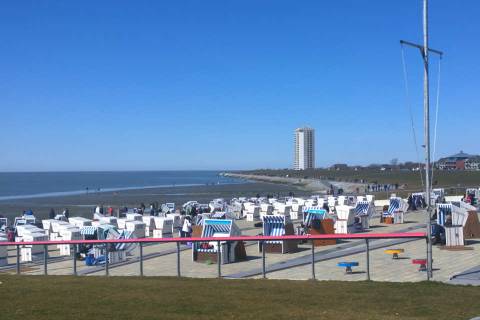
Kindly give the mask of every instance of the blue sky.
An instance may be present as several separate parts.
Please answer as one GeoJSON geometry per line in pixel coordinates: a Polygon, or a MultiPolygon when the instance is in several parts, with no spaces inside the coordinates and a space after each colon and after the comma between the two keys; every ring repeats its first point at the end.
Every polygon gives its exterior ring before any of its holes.
{"type": "MultiPolygon", "coordinates": [[[[325,166],[334,163],[362,164],[387,162],[394,158],[404,161],[416,159],[405,96],[399,39],[421,42],[421,0],[375,1],[283,1],[275,0],[209,1],[13,1],[0,3],[0,95],[1,143],[0,171],[59,170],[241,169],[291,167],[293,155],[293,129],[308,124],[316,129],[317,166],[325,166]]],[[[430,1],[431,46],[446,52],[443,62],[437,154],[443,156],[463,150],[470,153],[480,153],[478,141],[479,80],[480,68],[477,58],[479,50],[480,3],[474,0],[452,1],[430,1]]],[[[422,63],[417,50],[407,49],[406,53],[416,128],[420,136],[422,131],[422,63]]],[[[432,58],[432,108],[434,104],[437,60],[432,58]]]]}

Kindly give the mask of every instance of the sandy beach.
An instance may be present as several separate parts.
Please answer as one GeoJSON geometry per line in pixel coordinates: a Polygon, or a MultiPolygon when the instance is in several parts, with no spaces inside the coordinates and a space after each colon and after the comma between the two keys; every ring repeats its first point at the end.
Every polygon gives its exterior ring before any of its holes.
{"type": "Polygon", "coordinates": [[[248,196],[255,196],[259,194],[262,196],[272,195],[277,196],[287,196],[291,191],[296,195],[301,195],[310,194],[305,190],[296,185],[261,182],[247,182],[240,184],[210,185],[200,186],[155,188],[83,194],[83,195],[49,197],[11,200],[6,200],[0,201],[0,215],[4,216],[10,219],[22,214],[23,210],[32,209],[37,217],[42,218],[46,218],[51,208],[54,208],[56,212],[60,213],[64,208],[68,208],[71,216],[78,216],[91,217],[93,209],[96,205],[101,204],[105,206],[124,207],[137,207],[143,202],[147,207],[150,203],[157,202],[161,204],[167,202],[173,202],[178,206],[190,200],[195,200],[203,203],[207,203],[215,198],[224,198],[229,200],[234,197],[248,196]]]}
{"type": "Polygon", "coordinates": [[[223,176],[250,180],[254,181],[270,183],[281,184],[297,188],[306,192],[315,193],[320,193],[324,194],[331,188],[331,184],[336,189],[342,188],[346,193],[352,193],[356,192],[358,187],[360,192],[364,192],[365,184],[349,182],[344,182],[304,178],[303,179],[288,177],[258,175],[235,173],[224,173],[223,176]]]}

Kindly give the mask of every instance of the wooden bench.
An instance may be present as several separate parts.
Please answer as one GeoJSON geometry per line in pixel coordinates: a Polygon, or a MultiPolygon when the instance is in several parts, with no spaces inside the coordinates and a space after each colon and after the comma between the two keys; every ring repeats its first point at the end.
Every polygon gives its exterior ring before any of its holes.
{"type": "Polygon", "coordinates": [[[387,255],[388,254],[392,255],[392,259],[398,259],[400,253],[404,253],[404,249],[398,248],[396,249],[387,249],[384,251],[387,255]]]}
{"type": "Polygon", "coordinates": [[[420,266],[419,267],[418,271],[425,271],[427,270],[426,263],[427,265],[427,260],[425,259],[412,259],[412,264],[416,264],[420,266]]]}
{"type": "Polygon", "coordinates": [[[339,262],[337,265],[340,267],[344,267],[345,269],[345,273],[348,274],[353,274],[352,267],[356,267],[360,265],[359,264],[358,262],[339,262]]]}

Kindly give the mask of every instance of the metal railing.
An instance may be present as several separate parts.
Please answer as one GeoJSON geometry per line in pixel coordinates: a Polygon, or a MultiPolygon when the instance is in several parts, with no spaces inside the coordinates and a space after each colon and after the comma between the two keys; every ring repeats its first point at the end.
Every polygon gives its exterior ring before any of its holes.
{"type": "MultiPolygon", "coordinates": [[[[61,240],[25,242],[0,242],[0,246],[16,246],[16,273],[21,274],[20,263],[20,248],[23,246],[43,246],[43,274],[48,275],[48,245],[72,245],[73,249],[73,275],[77,276],[77,249],[76,245],[84,244],[97,245],[105,245],[105,275],[109,276],[109,271],[110,265],[108,257],[108,244],[118,244],[123,243],[139,245],[139,275],[144,276],[143,264],[144,260],[143,250],[144,244],[157,243],[176,243],[176,248],[177,276],[181,278],[181,273],[180,244],[187,242],[195,243],[200,242],[216,242],[219,249],[221,242],[234,242],[238,241],[249,242],[258,242],[263,246],[262,255],[262,277],[266,279],[266,254],[264,246],[266,241],[309,241],[311,245],[311,265],[312,279],[316,279],[315,270],[315,246],[313,240],[365,240],[366,248],[366,279],[370,281],[370,240],[391,239],[423,239],[428,240],[426,234],[421,232],[409,232],[405,233],[381,233],[359,234],[341,234],[307,235],[269,236],[243,236],[221,237],[200,237],[178,238],[146,238],[124,239],[98,240],[61,240]]],[[[217,250],[217,277],[222,278],[221,267],[221,250],[217,250]]]]}

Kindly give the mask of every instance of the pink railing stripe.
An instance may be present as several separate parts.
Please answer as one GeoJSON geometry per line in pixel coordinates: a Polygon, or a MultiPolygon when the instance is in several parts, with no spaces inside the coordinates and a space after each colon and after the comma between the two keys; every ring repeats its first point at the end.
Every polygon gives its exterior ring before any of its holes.
{"type": "Polygon", "coordinates": [[[275,241],[284,240],[311,240],[334,239],[388,239],[411,238],[426,238],[426,234],[419,232],[415,233],[382,233],[360,234],[336,234],[314,235],[309,235],[269,236],[244,236],[222,237],[213,237],[203,238],[199,237],[183,238],[142,238],[115,240],[75,240],[67,241],[63,240],[55,241],[14,242],[0,242],[0,246],[33,245],[84,244],[124,243],[158,243],[181,242],[191,242],[224,241],[266,241],[271,240],[275,241]]]}

